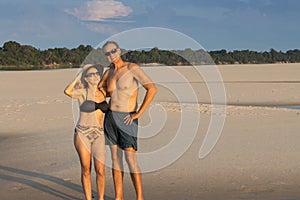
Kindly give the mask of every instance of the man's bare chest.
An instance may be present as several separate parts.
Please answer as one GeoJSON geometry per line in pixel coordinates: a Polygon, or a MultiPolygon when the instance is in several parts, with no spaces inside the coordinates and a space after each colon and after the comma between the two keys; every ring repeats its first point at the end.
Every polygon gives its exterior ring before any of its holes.
{"type": "Polygon", "coordinates": [[[107,81],[107,88],[108,92],[112,92],[116,90],[127,90],[136,89],[137,83],[136,85],[136,81],[132,73],[128,70],[117,70],[119,71],[112,72],[110,73],[108,78],[107,81]]]}

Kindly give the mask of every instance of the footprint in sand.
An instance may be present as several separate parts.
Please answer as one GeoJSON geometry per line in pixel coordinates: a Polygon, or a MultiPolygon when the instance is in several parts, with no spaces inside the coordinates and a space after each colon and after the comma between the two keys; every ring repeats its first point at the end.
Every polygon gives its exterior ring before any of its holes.
{"type": "Polygon", "coordinates": [[[273,189],[264,187],[254,187],[242,186],[241,190],[240,191],[244,193],[250,193],[254,194],[263,193],[270,193],[274,191],[273,189]]]}
{"type": "Polygon", "coordinates": [[[13,191],[21,191],[26,189],[26,187],[22,186],[15,186],[10,189],[13,191]]]}

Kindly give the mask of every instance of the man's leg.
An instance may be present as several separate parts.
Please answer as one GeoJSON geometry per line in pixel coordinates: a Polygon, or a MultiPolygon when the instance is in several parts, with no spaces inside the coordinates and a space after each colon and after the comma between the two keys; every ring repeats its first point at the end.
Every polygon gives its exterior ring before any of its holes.
{"type": "Polygon", "coordinates": [[[111,151],[112,163],[112,171],[114,183],[115,193],[115,200],[123,200],[123,178],[124,174],[123,165],[123,151],[117,145],[114,145],[110,146],[111,151]]]}
{"type": "Polygon", "coordinates": [[[124,151],[125,151],[125,155],[126,161],[128,165],[130,170],[131,178],[133,182],[136,192],[137,200],[141,200],[145,199],[143,197],[142,182],[142,178],[139,166],[137,162],[136,155],[136,151],[132,148],[125,148],[124,151]]]}

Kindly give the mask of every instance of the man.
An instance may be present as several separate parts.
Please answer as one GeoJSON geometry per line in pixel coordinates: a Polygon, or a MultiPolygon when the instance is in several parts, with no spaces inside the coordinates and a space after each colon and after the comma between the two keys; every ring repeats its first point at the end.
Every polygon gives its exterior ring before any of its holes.
{"type": "Polygon", "coordinates": [[[106,57],[111,64],[109,70],[106,71],[98,86],[99,89],[105,88],[107,92],[107,96],[110,96],[110,110],[106,113],[104,123],[106,142],[110,145],[112,160],[112,169],[115,191],[115,200],[123,200],[123,178],[124,174],[123,169],[123,150],[125,154],[125,159],[129,167],[132,181],[135,188],[136,194],[138,200],[143,200],[142,179],[140,169],[136,159],[137,143],[138,117],[140,117],[149,105],[154,97],[157,91],[155,84],[151,80],[138,65],[134,63],[125,62],[120,58],[121,51],[117,43],[113,41],[108,41],[103,46],[103,50],[106,57]],[[139,109],[137,104],[138,88],[139,83],[147,90],[143,101],[139,109]]]}

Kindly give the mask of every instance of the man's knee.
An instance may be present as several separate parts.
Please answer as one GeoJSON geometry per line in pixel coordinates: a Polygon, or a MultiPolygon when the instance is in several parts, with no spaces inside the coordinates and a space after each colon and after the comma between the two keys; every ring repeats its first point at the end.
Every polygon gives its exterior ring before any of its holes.
{"type": "Polygon", "coordinates": [[[116,146],[111,146],[111,152],[112,166],[113,168],[118,170],[122,170],[123,166],[123,153],[121,149],[116,145],[116,146]]]}
{"type": "Polygon", "coordinates": [[[122,162],[123,156],[121,155],[113,155],[112,158],[112,162],[115,163],[121,163],[122,162]]]}
{"type": "Polygon", "coordinates": [[[134,151],[131,147],[130,149],[126,149],[125,152],[125,158],[127,163],[132,170],[136,170],[138,167],[137,159],[136,158],[136,154],[135,149],[134,151]]]}

